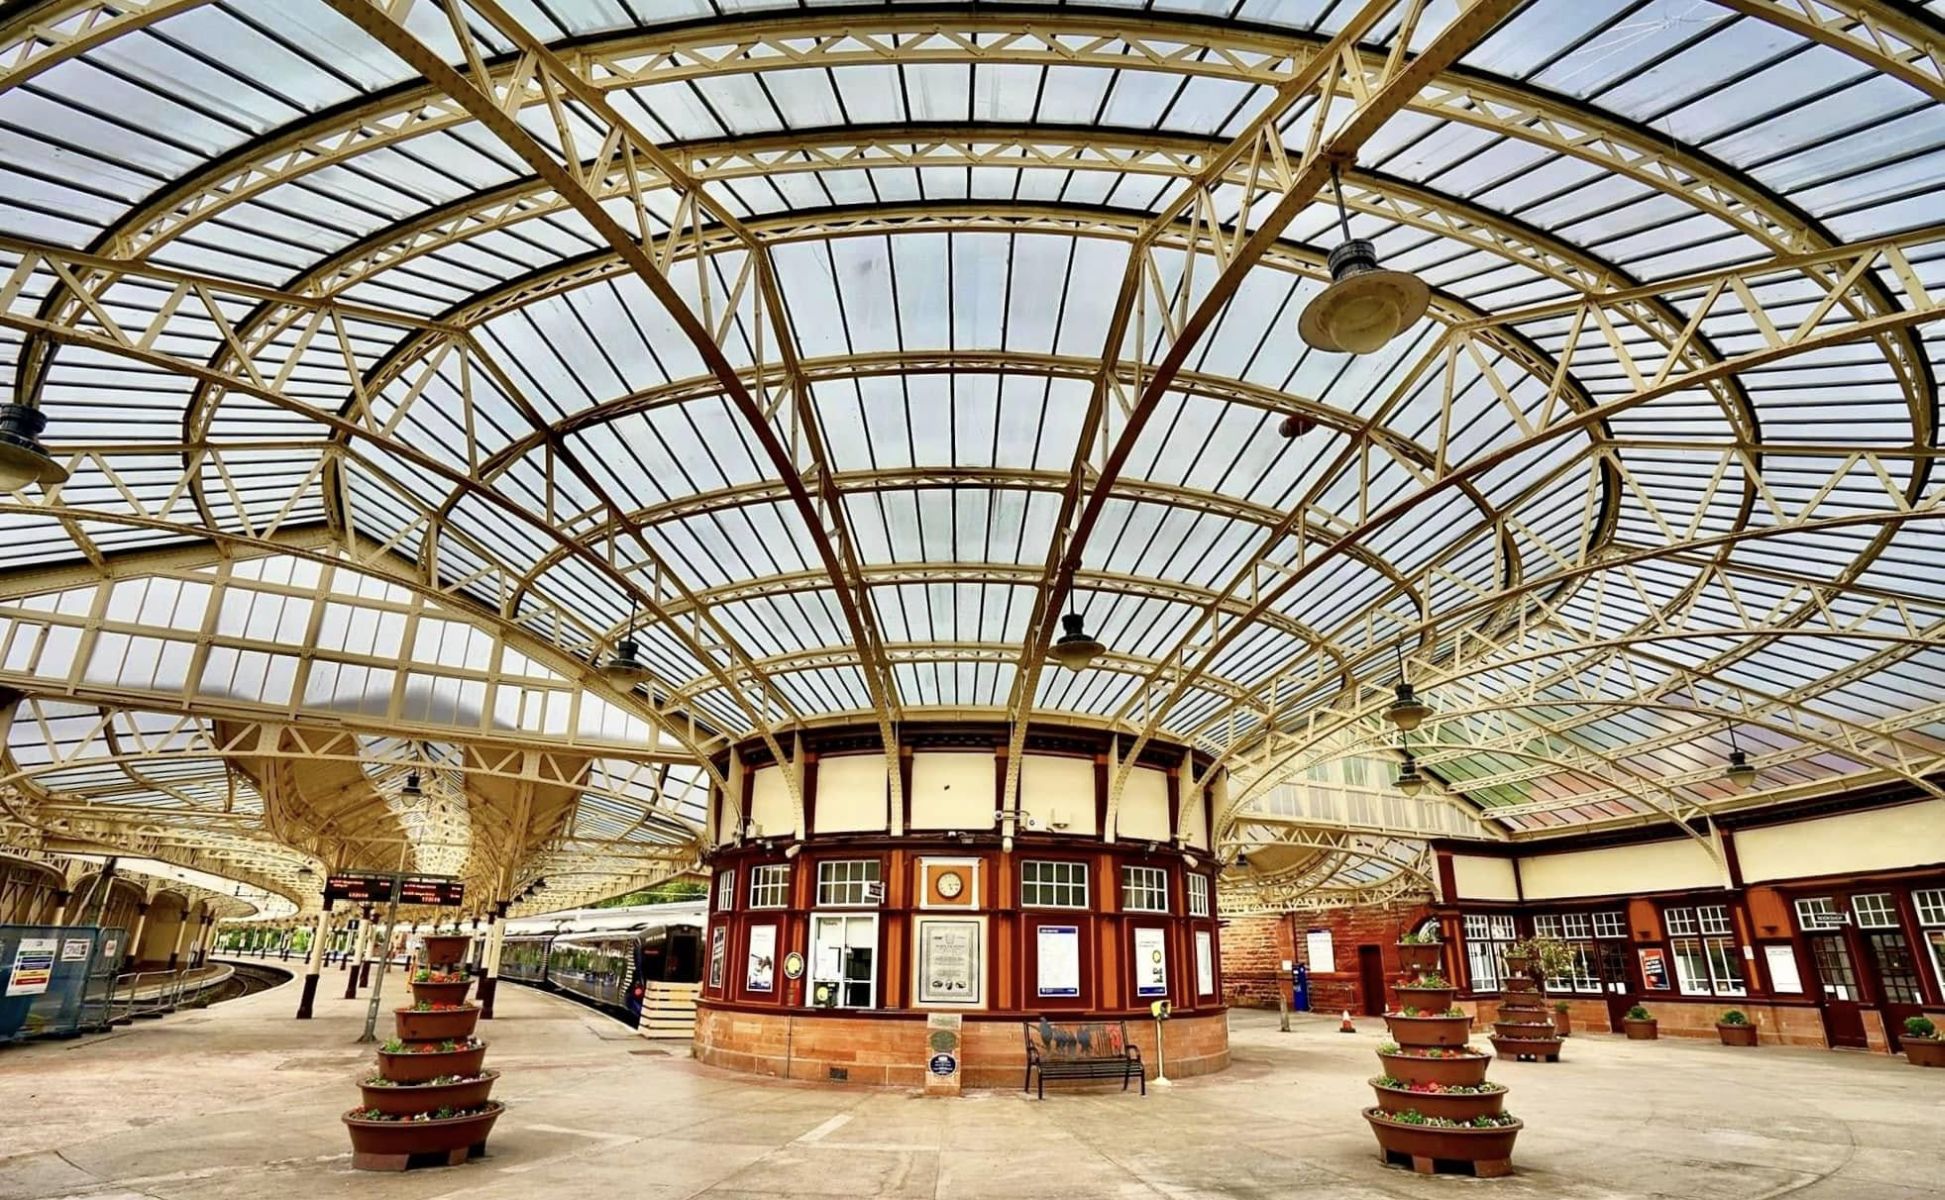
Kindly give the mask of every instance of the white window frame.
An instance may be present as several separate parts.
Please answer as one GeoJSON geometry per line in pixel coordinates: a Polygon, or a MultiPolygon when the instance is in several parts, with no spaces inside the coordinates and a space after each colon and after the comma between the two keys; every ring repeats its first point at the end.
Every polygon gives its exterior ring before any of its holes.
{"type": "Polygon", "coordinates": [[[1889,892],[1853,895],[1851,899],[1852,912],[1857,925],[1861,928],[1878,929],[1902,929],[1894,896],[1889,892]],[[1866,907],[1865,901],[1873,902],[1866,907]]]}
{"type": "Polygon", "coordinates": [[[1945,927],[1945,888],[1913,890],[1913,900],[1920,926],[1945,927]]]}
{"type": "Polygon", "coordinates": [[[1627,934],[1626,922],[1623,913],[1618,911],[1595,912],[1592,917],[1595,937],[1600,938],[1625,938],[1627,934]]]}
{"type": "Polygon", "coordinates": [[[880,913],[842,909],[812,914],[809,942],[811,948],[810,991],[813,995],[816,984],[829,983],[837,987],[839,1002],[835,1007],[853,1009],[876,1009],[878,1005],[877,979],[885,964],[880,913]],[[872,970],[868,985],[867,1003],[860,1005],[843,1004],[844,982],[842,975],[842,955],[840,955],[839,974],[836,978],[827,977],[821,970],[818,962],[819,928],[829,922],[847,923],[858,920],[868,921],[872,932],[872,970]]]}
{"type": "Polygon", "coordinates": [[[1806,932],[1816,932],[1840,929],[1848,922],[1848,914],[1837,909],[1831,896],[1796,898],[1794,906],[1799,928],[1806,932]]]}
{"type": "Polygon", "coordinates": [[[722,871],[717,877],[716,906],[718,912],[727,912],[734,910],[735,888],[737,873],[733,867],[722,871]]]}
{"type": "Polygon", "coordinates": [[[781,909],[788,906],[790,864],[758,864],[750,868],[748,906],[751,910],[781,909]]]}
{"type": "Polygon", "coordinates": [[[1209,881],[1208,877],[1197,872],[1191,872],[1186,875],[1187,907],[1189,916],[1205,918],[1211,916],[1209,881]]]}
{"type": "Polygon", "coordinates": [[[1121,911],[1162,914],[1170,913],[1166,869],[1134,865],[1123,865],[1121,872],[1121,911]],[[1152,906],[1157,895],[1159,896],[1159,907],[1152,906]],[[1135,903],[1138,897],[1143,903],[1135,903]],[[1136,872],[1145,873],[1138,877],[1136,872]]]}
{"type": "Polygon", "coordinates": [[[1023,860],[1021,864],[1021,907],[1026,908],[1051,909],[1088,909],[1091,881],[1088,863],[1057,860],[1023,860]],[[1056,899],[1028,899],[1029,889],[1051,889],[1055,897],[1078,887],[1078,902],[1066,902],[1056,899]],[[1028,879],[1029,868],[1053,868],[1056,875],[1063,871],[1078,874],[1078,879],[1028,879]]]}
{"type": "Polygon", "coordinates": [[[1464,936],[1471,989],[1475,993],[1495,993],[1502,990],[1504,968],[1501,956],[1509,944],[1518,939],[1516,923],[1511,915],[1500,913],[1468,913],[1463,916],[1464,936]]]}
{"type": "Polygon", "coordinates": [[[1741,961],[1726,905],[1703,905],[1691,907],[1666,909],[1663,914],[1678,989],[1681,995],[1739,997],[1747,995],[1747,973],[1741,961]]]}
{"type": "Polygon", "coordinates": [[[874,858],[834,859],[820,861],[817,865],[816,908],[875,908],[882,904],[883,894],[882,863],[874,858]],[[867,868],[877,873],[876,878],[868,878],[861,872],[854,878],[829,879],[826,872],[834,868],[867,868]],[[848,891],[838,892],[838,888],[849,889],[854,885],[859,889],[857,899],[839,898],[852,894],[848,891]],[[872,884],[877,884],[878,898],[871,898],[872,884]]]}

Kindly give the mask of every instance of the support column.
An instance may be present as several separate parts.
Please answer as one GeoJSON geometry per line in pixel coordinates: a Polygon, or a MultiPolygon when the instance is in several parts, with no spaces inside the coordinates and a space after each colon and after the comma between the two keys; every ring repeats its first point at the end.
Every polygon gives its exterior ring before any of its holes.
{"type": "Polygon", "coordinates": [[[187,948],[192,909],[186,905],[181,912],[176,941],[166,964],[168,970],[174,971],[182,961],[184,952],[187,948]]]}
{"type": "Polygon", "coordinates": [[[126,949],[125,965],[132,966],[138,961],[140,948],[151,905],[147,899],[137,904],[137,921],[126,949]]]}
{"type": "Polygon", "coordinates": [[[504,915],[508,906],[506,902],[498,902],[488,917],[488,929],[483,957],[483,972],[479,987],[479,992],[482,1010],[481,1019],[492,1019],[505,929],[504,915]]]}
{"type": "Polygon", "coordinates": [[[324,951],[331,930],[331,916],[330,907],[327,903],[320,912],[310,948],[308,966],[299,1007],[296,1015],[298,1019],[312,1019],[324,951]]]}
{"type": "Polygon", "coordinates": [[[66,922],[67,909],[74,895],[71,890],[63,888],[55,892],[56,907],[50,923],[57,927],[64,926],[66,922]]]}
{"type": "Polygon", "coordinates": [[[345,960],[347,979],[344,999],[351,1000],[356,998],[362,975],[368,970],[366,963],[372,939],[373,925],[369,910],[362,913],[345,960]]]}

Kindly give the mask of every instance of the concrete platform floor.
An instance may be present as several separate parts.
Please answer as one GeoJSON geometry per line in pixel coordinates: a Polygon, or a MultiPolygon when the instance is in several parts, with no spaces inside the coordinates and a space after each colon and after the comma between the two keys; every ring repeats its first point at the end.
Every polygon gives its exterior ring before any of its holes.
{"type": "Polygon", "coordinates": [[[1368,1103],[1381,1022],[1342,1036],[1333,1021],[1305,1018],[1287,1035],[1267,1013],[1235,1013],[1235,1066],[1224,1074],[1135,1095],[1066,1092],[1040,1103],[1011,1091],[932,1101],[910,1093],[760,1082],[705,1068],[575,1004],[508,984],[490,1027],[488,1064],[505,1071],[496,1095],[510,1102],[483,1161],[392,1176],[353,1172],[338,1115],[354,1104],[368,1049],[354,1044],[365,1005],[339,1000],[343,976],[330,972],[316,1021],[294,1022],[295,985],[89,1039],[0,1050],[0,1197],[39,1200],[258,1200],[567,1197],[574,1200],[828,1196],[1121,1198],[1493,1197],[1901,1198],[1945,1195],[1945,1075],[1883,1057],[1772,1047],[1740,1051],[1688,1040],[1635,1043],[1604,1035],[1574,1037],[1561,1065],[1495,1063],[1492,1076],[1513,1088],[1509,1109],[1527,1118],[1510,1180],[1427,1179],[1381,1165],[1359,1109],[1368,1103]]]}

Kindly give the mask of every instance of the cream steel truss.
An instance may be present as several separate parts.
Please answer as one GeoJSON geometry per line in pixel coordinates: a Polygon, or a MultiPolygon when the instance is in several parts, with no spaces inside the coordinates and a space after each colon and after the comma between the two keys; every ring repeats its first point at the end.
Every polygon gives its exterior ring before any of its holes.
{"type": "Polygon", "coordinates": [[[1524,837],[1600,824],[1678,820],[1885,779],[1937,794],[1945,725],[1917,681],[1937,676],[1945,592],[1909,565],[1937,528],[1935,344],[1945,233],[1921,213],[1939,183],[1940,23],[1923,5],[1730,0],[1670,22],[1644,4],[1418,3],[1243,5],[1210,22],[1100,7],[806,11],[635,28],[578,3],[514,17],[490,3],[318,0],[275,29],[214,3],[28,4],[0,28],[0,133],[21,147],[0,242],[0,336],[14,396],[42,404],[71,483],[0,503],[23,548],[0,556],[10,650],[0,672],[28,710],[114,733],[64,742],[44,718],[15,719],[6,770],[15,837],[227,839],[261,853],[452,856],[479,895],[511,893],[540,873],[589,898],[690,866],[713,752],[752,735],[787,760],[795,729],[826,722],[952,714],[1085,723],[1147,738],[1195,743],[1227,770],[1223,843],[1264,848],[1235,878],[1230,908],[1335,903],[1422,893],[1426,836],[1524,837]],[[477,664],[411,663],[378,698],[309,684],[386,664],[304,627],[253,638],[112,611],[114,589],[152,577],[330,606],[345,588],[232,582],[223,564],[263,560],[397,588],[374,612],[477,630],[495,650],[477,664]],[[1372,364],[1320,365],[1282,350],[1333,240],[1329,167],[1360,234],[1435,284],[1432,318],[1372,364]],[[1795,120],[1833,135],[1883,129],[1885,149],[1803,186],[1809,142],[1750,99],[1765,68],[1824,80],[1795,120]],[[1439,708],[1412,748],[1438,782],[1407,820],[1385,788],[1396,743],[1378,717],[1399,660],[1439,708]],[[884,388],[991,422],[991,451],[890,452],[884,388]],[[471,695],[570,695],[624,733],[497,721],[495,703],[428,705],[411,672],[471,695]],[[145,146],[103,107],[175,69],[195,124],[145,146]],[[266,699],[202,687],[210,659],[287,652],[304,686],[266,699]],[[1111,650],[1081,678],[1042,672],[1054,619],[1071,602],[1111,650]],[[171,687],[97,670],[143,638],[186,656],[171,687]],[[1285,414],[1316,422],[1317,458],[1294,472],[1260,449],[1285,414]],[[609,687],[593,665],[633,634],[655,670],[639,690],[609,687]],[[1731,722],[1765,778],[1749,795],[1719,785],[1731,722]],[[1229,470],[1165,466],[1156,434],[1208,441],[1229,470]],[[945,271],[943,345],[925,342],[924,265],[945,271]],[[415,766],[459,806],[420,814],[397,795],[415,766]],[[145,396],[122,427],[86,416],[118,385],[145,396]],[[1007,412],[1035,393],[1040,436],[1001,444],[1007,412]],[[1633,75],[1713,99],[1664,107],[1629,91],[1633,75]],[[86,160],[75,203],[36,154],[86,160]],[[1167,526],[1186,551],[1128,550],[1167,526]],[[1015,279],[1060,286],[1051,316],[1015,279]],[[957,331],[990,310],[1001,334],[957,331]]]}

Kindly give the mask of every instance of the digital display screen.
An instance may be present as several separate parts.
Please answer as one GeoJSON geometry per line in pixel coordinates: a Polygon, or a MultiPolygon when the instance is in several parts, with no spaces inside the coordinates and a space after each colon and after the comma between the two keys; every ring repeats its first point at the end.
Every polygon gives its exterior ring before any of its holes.
{"type": "Polygon", "coordinates": [[[458,906],[464,902],[464,883],[456,880],[424,879],[407,878],[401,884],[400,903],[442,906],[458,906]]]}
{"type": "Polygon", "coordinates": [[[324,899],[326,903],[345,900],[357,903],[388,902],[392,899],[392,876],[345,874],[334,874],[327,878],[324,891],[324,899]]]}

